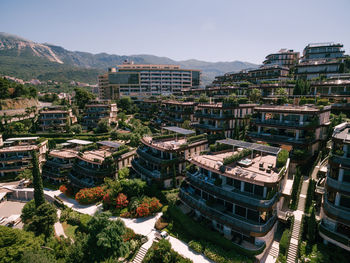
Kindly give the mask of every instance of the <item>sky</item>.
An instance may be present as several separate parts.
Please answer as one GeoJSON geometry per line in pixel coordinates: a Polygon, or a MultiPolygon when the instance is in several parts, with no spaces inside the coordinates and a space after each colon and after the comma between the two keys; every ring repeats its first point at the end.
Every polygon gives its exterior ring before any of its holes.
{"type": "Polygon", "coordinates": [[[228,0],[88,0],[0,0],[0,31],[17,35],[35,42],[59,45],[69,50],[122,55],[149,54],[168,57],[177,60],[198,59],[212,62],[237,60],[260,64],[269,53],[276,52],[282,48],[294,49],[301,52],[308,43],[331,42],[343,43],[348,55],[350,48],[350,0],[246,0],[242,1],[228,0]]]}

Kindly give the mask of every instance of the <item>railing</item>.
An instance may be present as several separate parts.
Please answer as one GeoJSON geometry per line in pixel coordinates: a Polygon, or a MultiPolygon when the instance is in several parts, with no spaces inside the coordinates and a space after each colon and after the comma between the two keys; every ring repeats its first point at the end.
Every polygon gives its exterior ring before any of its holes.
{"type": "Polygon", "coordinates": [[[198,210],[209,217],[213,219],[218,221],[222,221],[227,224],[233,226],[234,228],[238,228],[243,229],[250,232],[261,233],[265,233],[269,231],[272,227],[276,220],[276,215],[274,215],[264,224],[259,224],[258,222],[255,224],[249,223],[247,219],[243,218],[239,218],[234,215],[229,215],[222,212],[214,208],[208,206],[203,202],[199,201],[190,195],[181,188],[179,195],[181,200],[191,207],[198,210]]]}
{"type": "Polygon", "coordinates": [[[328,201],[328,196],[326,192],[324,196],[324,201],[323,205],[324,209],[330,213],[338,218],[338,217],[347,221],[349,221],[350,217],[350,209],[348,209],[344,207],[340,207],[336,206],[328,201]]]}
{"type": "Polygon", "coordinates": [[[206,118],[221,119],[230,118],[234,118],[237,117],[233,114],[225,114],[219,115],[221,114],[217,114],[205,113],[197,112],[193,115],[196,117],[202,118],[201,117],[206,118]]]}
{"type": "Polygon", "coordinates": [[[249,136],[256,138],[278,141],[282,142],[299,143],[307,143],[312,141],[312,139],[310,138],[301,138],[295,139],[297,138],[281,135],[277,135],[269,134],[254,132],[249,132],[248,135],[249,136]]]}
{"type": "Polygon", "coordinates": [[[206,124],[196,123],[198,124],[193,124],[194,127],[211,130],[221,130],[225,128],[221,127],[216,127],[213,125],[206,124]]]}
{"type": "Polygon", "coordinates": [[[346,192],[350,192],[350,183],[348,182],[343,182],[345,181],[339,182],[339,181],[332,178],[328,176],[327,177],[326,184],[331,187],[335,189],[337,189],[346,192]]]}
{"type": "Polygon", "coordinates": [[[254,197],[250,195],[235,189],[231,191],[226,190],[221,187],[212,184],[203,180],[192,174],[188,172],[187,171],[187,176],[189,181],[200,188],[207,191],[212,192],[224,198],[228,198],[228,199],[245,203],[254,207],[258,207],[267,208],[272,206],[277,200],[280,194],[281,193],[277,193],[269,200],[265,200],[257,198],[259,197],[254,197]]]}
{"type": "Polygon", "coordinates": [[[322,222],[319,226],[319,232],[323,234],[329,238],[341,243],[349,247],[350,247],[350,238],[339,233],[335,231],[328,229],[322,222]]]}
{"type": "Polygon", "coordinates": [[[96,170],[96,168],[84,167],[85,166],[78,164],[80,163],[76,163],[73,167],[74,170],[78,172],[82,172],[82,174],[86,173],[93,176],[102,177],[111,175],[111,172],[109,170],[105,170],[101,171],[96,170]]]}
{"type": "Polygon", "coordinates": [[[161,178],[161,174],[159,172],[155,173],[145,168],[141,165],[134,159],[133,159],[131,164],[135,171],[141,175],[145,175],[145,176],[157,179],[159,179],[161,178]]]}
{"type": "Polygon", "coordinates": [[[44,168],[42,172],[43,176],[45,176],[53,178],[63,178],[68,176],[68,172],[67,171],[64,173],[58,172],[60,171],[56,172],[50,171],[45,169],[44,168]]]}
{"type": "Polygon", "coordinates": [[[72,184],[74,184],[78,186],[79,187],[88,187],[86,188],[94,187],[95,185],[95,184],[91,182],[91,183],[83,181],[80,179],[76,177],[71,174],[69,174],[68,177],[72,184]]]}
{"type": "Polygon", "coordinates": [[[0,169],[1,171],[6,170],[18,170],[28,168],[31,166],[29,165],[21,165],[19,166],[6,166],[4,167],[0,166],[0,169]]]}
{"type": "MultiPolygon", "coordinates": [[[[304,122],[300,123],[299,121],[297,122],[293,121],[289,121],[285,120],[283,121],[271,119],[266,120],[262,120],[258,118],[254,119],[252,119],[252,122],[259,124],[268,124],[280,126],[295,127],[305,127],[312,126],[313,123],[311,122],[304,122]]],[[[315,122],[315,126],[317,125],[315,122]]]]}
{"type": "Polygon", "coordinates": [[[1,162],[6,161],[21,160],[27,160],[33,158],[29,155],[30,156],[18,156],[14,155],[16,156],[4,157],[5,158],[0,157],[0,160],[1,162]]]}
{"type": "Polygon", "coordinates": [[[179,161],[178,158],[174,158],[170,160],[171,159],[162,159],[161,157],[157,157],[151,154],[146,151],[142,150],[139,147],[136,152],[137,152],[138,155],[148,160],[149,160],[154,163],[161,164],[168,164],[175,163],[179,161]]]}
{"type": "Polygon", "coordinates": [[[350,166],[350,158],[345,157],[333,154],[332,155],[330,158],[331,161],[336,163],[348,166],[350,166]]]}
{"type": "Polygon", "coordinates": [[[74,164],[66,163],[61,163],[49,160],[47,160],[46,163],[46,165],[51,166],[58,167],[63,169],[67,168],[71,168],[73,165],[74,164]]]}

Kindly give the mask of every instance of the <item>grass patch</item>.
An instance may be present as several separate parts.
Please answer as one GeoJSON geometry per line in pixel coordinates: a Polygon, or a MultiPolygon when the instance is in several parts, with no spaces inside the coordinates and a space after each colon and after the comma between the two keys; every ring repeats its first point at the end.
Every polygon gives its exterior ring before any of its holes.
{"type": "Polygon", "coordinates": [[[75,231],[78,227],[78,225],[71,225],[66,222],[63,222],[62,225],[64,231],[66,235],[70,238],[74,240],[75,238],[75,231]]]}

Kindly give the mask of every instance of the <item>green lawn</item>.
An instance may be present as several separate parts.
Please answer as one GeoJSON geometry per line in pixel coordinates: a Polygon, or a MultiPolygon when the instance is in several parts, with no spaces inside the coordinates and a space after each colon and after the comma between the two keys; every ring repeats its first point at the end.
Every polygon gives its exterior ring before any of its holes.
{"type": "Polygon", "coordinates": [[[75,238],[75,231],[78,227],[78,225],[71,225],[66,222],[63,222],[62,224],[65,234],[70,238],[74,240],[75,238]]]}

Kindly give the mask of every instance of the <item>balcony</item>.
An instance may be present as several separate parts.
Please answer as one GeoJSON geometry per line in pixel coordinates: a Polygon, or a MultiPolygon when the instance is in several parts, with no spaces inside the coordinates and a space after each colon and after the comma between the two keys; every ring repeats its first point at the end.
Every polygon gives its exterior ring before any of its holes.
{"type": "Polygon", "coordinates": [[[43,169],[42,174],[44,177],[57,178],[66,178],[68,175],[68,171],[56,171],[58,172],[51,171],[47,169],[43,169]]]}
{"type": "Polygon", "coordinates": [[[73,164],[69,163],[62,163],[50,160],[47,160],[46,163],[47,166],[58,167],[62,169],[67,169],[72,168],[73,164]]]}
{"type": "Polygon", "coordinates": [[[171,159],[162,159],[159,155],[158,157],[151,154],[146,151],[148,150],[143,150],[140,148],[138,148],[136,152],[137,152],[138,155],[144,159],[145,159],[152,162],[153,163],[167,165],[178,162],[179,160],[178,158],[174,158],[170,160],[171,159]]]}
{"type": "Polygon", "coordinates": [[[213,125],[205,124],[198,123],[191,125],[195,128],[201,129],[204,130],[219,131],[223,130],[223,127],[216,127],[213,125]]]}
{"type": "Polygon", "coordinates": [[[340,207],[333,204],[328,201],[328,197],[326,193],[325,192],[324,198],[323,207],[325,211],[326,211],[337,218],[339,218],[344,220],[349,223],[350,219],[350,209],[344,207],[340,207]]]}
{"type": "Polygon", "coordinates": [[[158,171],[153,171],[153,172],[143,167],[137,160],[133,159],[131,163],[133,168],[139,175],[149,177],[155,179],[160,179],[161,177],[161,173],[158,171]]]}
{"type": "Polygon", "coordinates": [[[5,158],[0,157],[0,162],[11,161],[26,160],[32,159],[31,158],[30,154],[29,156],[20,156],[14,155],[16,156],[3,157],[5,158]]]}
{"type": "Polygon", "coordinates": [[[87,167],[83,165],[82,165],[77,162],[73,167],[73,169],[77,172],[81,174],[85,174],[96,177],[102,177],[111,176],[111,171],[107,170],[97,170],[97,168],[87,167]]]}
{"type": "Polygon", "coordinates": [[[331,163],[332,162],[339,164],[346,165],[344,166],[350,167],[350,158],[345,157],[338,155],[333,154],[333,155],[330,156],[331,163]]]}
{"type": "Polygon", "coordinates": [[[207,191],[213,193],[218,196],[224,199],[231,200],[235,202],[243,203],[253,207],[267,208],[272,207],[273,204],[278,200],[280,193],[276,193],[270,200],[264,200],[252,194],[242,192],[236,189],[233,189],[230,191],[219,186],[214,185],[214,184],[209,182],[202,179],[199,173],[195,174],[190,174],[192,173],[187,172],[187,177],[190,183],[195,185],[199,188],[207,191]]]}
{"type": "Polygon", "coordinates": [[[350,193],[350,183],[348,182],[339,182],[339,181],[332,178],[328,176],[327,177],[326,185],[327,185],[333,188],[341,191],[350,193]]]}
{"type": "Polygon", "coordinates": [[[308,122],[308,121],[301,123],[298,121],[290,121],[286,120],[282,121],[273,119],[262,120],[258,118],[254,118],[256,119],[252,119],[251,121],[257,124],[267,125],[278,126],[291,127],[291,128],[310,127],[315,126],[318,124],[316,123],[308,122]]]}
{"type": "Polygon", "coordinates": [[[309,143],[313,141],[313,139],[309,138],[302,138],[296,139],[295,137],[291,137],[282,135],[275,135],[266,133],[250,132],[249,131],[248,136],[253,138],[271,141],[278,142],[289,143],[300,144],[304,144],[309,143]]]}
{"type": "Polygon", "coordinates": [[[319,226],[319,230],[320,234],[322,234],[328,238],[336,241],[343,244],[344,245],[350,248],[350,238],[335,231],[328,229],[322,222],[319,226]]]}
{"type": "Polygon", "coordinates": [[[80,188],[90,188],[95,186],[95,183],[91,181],[87,181],[89,180],[86,178],[84,178],[80,179],[76,177],[71,174],[70,173],[68,177],[70,181],[73,185],[74,185],[80,188]]]}
{"type": "Polygon", "coordinates": [[[194,209],[198,210],[205,215],[213,220],[219,221],[226,225],[228,225],[236,229],[241,229],[249,232],[260,233],[267,233],[273,226],[276,221],[276,214],[269,219],[265,224],[261,224],[257,222],[255,223],[250,223],[248,219],[242,218],[238,216],[221,211],[213,207],[206,206],[205,200],[198,199],[191,195],[181,188],[179,195],[181,200],[189,206],[194,209]]]}
{"type": "Polygon", "coordinates": [[[0,165],[0,171],[14,171],[23,170],[27,168],[30,168],[29,164],[24,164],[22,165],[13,166],[9,166],[1,167],[0,165]]]}
{"type": "Polygon", "coordinates": [[[200,112],[196,112],[194,115],[195,117],[200,118],[218,119],[222,119],[235,118],[235,115],[233,114],[221,114],[223,115],[218,114],[204,113],[200,112]]]}

